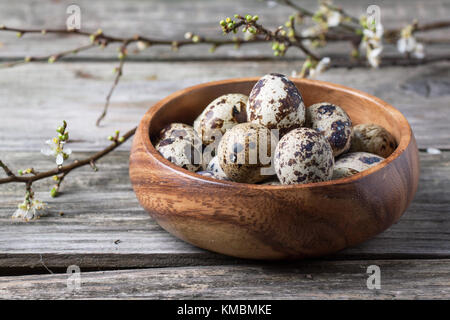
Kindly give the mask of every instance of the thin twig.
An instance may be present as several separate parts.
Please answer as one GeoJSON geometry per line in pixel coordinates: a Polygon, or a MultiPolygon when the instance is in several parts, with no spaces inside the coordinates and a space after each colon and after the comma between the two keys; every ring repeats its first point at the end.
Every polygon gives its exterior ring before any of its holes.
{"type": "Polygon", "coordinates": [[[24,59],[16,61],[5,63],[0,65],[0,68],[8,68],[16,66],[21,64],[25,64],[30,62],[47,61],[51,63],[55,62],[69,55],[76,54],[80,52],[88,50],[92,48],[96,47],[96,44],[91,43],[91,44],[81,46],[74,49],[64,51],[46,56],[36,57],[30,56],[32,57],[25,57],[24,59]]]}
{"type": "Polygon", "coordinates": [[[107,113],[110,102],[111,97],[114,91],[118,84],[123,72],[123,67],[125,62],[126,56],[126,51],[128,44],[129,43],[125,43],[121,46],[120,50],[122,54],[119,65],[115,70],[116,74],[116,76],[108,94],[106,97],[104,108],[101,114],[98,118],[96,122],[96,126],[100,126],[100,122],[103,120],[107,113]]]}

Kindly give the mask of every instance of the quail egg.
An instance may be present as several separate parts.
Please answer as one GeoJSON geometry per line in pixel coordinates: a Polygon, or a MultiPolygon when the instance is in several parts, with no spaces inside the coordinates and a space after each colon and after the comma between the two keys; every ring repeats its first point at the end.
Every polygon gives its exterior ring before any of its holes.
{"type": "Polygon", "coordinates": [[[216,140],[218,136],[222,137],[225,132],[237,124],[242,123],[247,121],[247,116],[246,111],[248,100],[248,96],[242,94],[234,93],[232,94],[226,94],[219,97],[212,101],[204,110],[194,122],[194,128],[198,135],[201,138],[204,145],[208,145],[216,140]]]}
{"type": "Polygon", "coordinates": [[[272,73],[264,76],[256,83],[250,93],[247,111],[247,118],[249,122],[260,124],[265,126],[270,129],[279,129],[279,135],[282,136],[291,130],[303,126],[305,121],[305,107],[302,96],[294,83],[285,76],[281,74],[272,73]]]}
{"type": "Polygon", "coordinates": [[[342,108],[336,105],[327,102],[323,102],[312,105],[306,109],[306,122],[308,127],[317,130],[323,134],[330,144],[333,150],[333,156],[337,156],[347,151],[350,147],[352,131],[352,123],[350,118],[342,108]]]}
{"type": "Polygon", "coordinates": [[[265,180],[271,176],[270,172],[272,148],[275,144],[274,138],[269,129],[262,125],[253,123],[243,123],[235,126],[227,131],[220,142],[218,148],[218,157],[220,166],[228,178],[235,182],[256,183],[265,180]]]}
{"type": "Polygon", "coordinates": [[[159,140],[156,144],[155,147],[163,157],[178,166],[193,172],[197,171],[200,167],[201,157],[201,142],[192,127],[188,125],[180,123],[174,123],[167,126],[161,130],[159,140]]]}
{"type": "Polygon", "coordinates": [[[209,163],[206,168],[206,171],[209,171],[213,173],[217,176],[226,178],[227,177],[225,173],[220,166],[219,160],[218,156],[214,156],[209,163]]]}
{"type": "Polygon", "coordinates": [[[192,126],[182,123],[171,123],[163,128],[160,132],[159,135],[159,140],[162,140],[168,138],[176,138],[178,137],[182,139],[187,139],[191,141],[193,141],[198,138],[192,126]]]}
{"type": "Polygon", "coordinates": [[[335,163],[333,174],[333,180],[350,176],[365,170],[382,162],[384,158],[374,154],[363,152],[352,152],[344,155],[337,159],[335,163]]]}
{"type": "Polygon", "coordinates": [[[324,181],[331,179],[333,171],[334,160],[331,146],[322,134],[313,129],[307,128],[297,128],[286,134],[279,142],[275,150],[274,165],[278,178],[282,184],[301,184],[324,181]]]}
{"type": "Polygon", "coordinates": [[[352,140],[350,150],[350,152],[367,152],[375,154],[380,156],[386,158],[394,151],[397,145],[395,138],[384,128],[378,125],[374,124],[359,124],[353,128],[352,140]]]}

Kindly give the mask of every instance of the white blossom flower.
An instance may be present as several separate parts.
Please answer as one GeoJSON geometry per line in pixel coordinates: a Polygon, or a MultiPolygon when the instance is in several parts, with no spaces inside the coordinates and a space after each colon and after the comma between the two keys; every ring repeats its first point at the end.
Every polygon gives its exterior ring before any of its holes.
{"type": "Polygon", "coordinates": [[[366,57],[370,65],[375,68],[379,66],[381,59],[381,54],[383,50],[382,41],[384,29],[381,23],[378,23],[368,26],[366,20],[363,20],[363,27],[364,25],[363,33],[363,37],[359,48],[366,51],[366,57]]]}
{"type": "Polygon", "coordinates": [[[69,148],[64,149],[64,147],[65,141],[62,141],[57,138],[53,138],[52,140],[47,140],[46,143],[48,147],[41,149],[41,153],[48,156],[54,156],[56,159],[56,164],[58,165],[62,165],[65,159],[66,160],[72,152],[69,148]]]}
{"type": "MultiPolygon", "coordinates": [[[[323,33],[323,31],[320,25],[315,25],[301,31],[301,36],[306,38],[309,37],[314,37],[318,36],[323,33]]],[[[308,46],[312,43],[310,39],[304,39],[302,42],[303,45],[308,46]]]]}
{"type": "Polygon", "coordinates": [[[424,45],[421,43],[417,43],[415,48],[413,52],[413,56],[414,56],[419,59],[423,59],[425,56],[425,52],[424,45]]]}
{"type": "Polygon", "coordinates": [[[339,25],[341,21],[341,15],[338,11],[328,10],[327,14],[326,15],[327,23],[329,27],[335,27],[339,25]]]}
{"type": "Polygon", "coordinates": [[[413,25],[409,25],[401,30],[401,35],[397,43],[397,48],[400,53],[406,53],[411,54],[415,57],[422,60],[425,56],[425,52],[423,44],[418,42],[413,35],[413,25]]]}
{"type": "Polygon", "coordinates": [[[340,12],[332,8],[333,4],[331,0],[323,0],[317,11],[315,13],[313,17],[318,22],[322,24],[323,24],[323,28],[327,29],[329,27],[335,27],[339,25],[342,19],[342,16],[340,12]]]}
{"type": "Polygon", "coordinates": [[[41,216],[42,216],[45,211],[44,209],[46,205],[42,202],[38,200],[25,200],[24,202],[18,205],[18,209],[16,210],[12,216],[13,219],[21,219],[25,221],[28,221],[37,219],[41,216]]]}
{"type": "Polygon", "coordinates": [[[314,78],[323,73],[330,63],[330,61],[331,61],[329,57],[324,57],[317,63],[315,67],[311,67],[309,70],[309,76],[310,78],[314,78]]]}
{"type": "Polygon", "coordinates": [[[379,65],[381,60],[380,56],[382,52],[383,48],[381,46],[373,49],[372,49],[369,47],[368,46],[367,53],[367,58],[369,63],[372,67],[377,68],[379,65]]]}
{"type": "Polygon", "coordinates": [[[145,41],[138,41],[136,47],[137,45],[137,49],[140,51],[142,51],[149,47],[149,43],[145,41]]]}

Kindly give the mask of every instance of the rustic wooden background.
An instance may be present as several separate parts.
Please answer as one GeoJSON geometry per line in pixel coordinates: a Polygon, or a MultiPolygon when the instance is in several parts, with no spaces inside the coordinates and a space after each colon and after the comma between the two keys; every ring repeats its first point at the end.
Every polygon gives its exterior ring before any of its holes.
{"type": "MultiPolygon", "coordinates": [[[[49,197],[50,181],[38,182],[34,187],[37,197],[51,205],[49,214],[37,221],[26,223],[13,221],[10,217],[23,195],[23,185],[0,185],[0,298],[304,298],[365,298],[369,299],[416,298],[450,298],[450,292],[450,79],[450,62],[441,62],[418,67],[391,67],[378,70],[332,68],[319,79],[353,87],[378,96],[398,108],[410,121],[419,144],[421,165],[419,190],[409,209],[398,223],[370,241],[322,259],[284,263],[268,263],[230,258],[196,248],[175,238],[160,228],[138,204],[128,178],[128,143],[98,163],[100,171],[94,174],[89,167],[72,172],[63,185],[61,196],[55,199],[49,197]],[[81,291],[67,291],[65,270],[70,264],[81,267],[81,291]],[[379,265],[382,273],[381,290],[368,290],[366,286],[368,265],[379,265]],[[426,148],[439,148],[442,154],[428,154],[426,148]]],[[[155,47],[129,59],[124,68],[124,75],[113,97],[109,114],[101,127],[94,126],[112,82],[117,53],[116,48],[89,51],[54,64],[38,63],[0,71],[0,159],[16,169],[32,166],[39,170],[51,168],[55,163],[39,153],[44,141],[54,134],[54,129],[62,119],[68,120],[74,159],[80,158],[107,145],[106,137],[117,129],[124,131],[133,127],[152,104],[172,92],[194,84],[233,77],[258,76],[274,71],[288,74],[301,66],[302,55],[293,51],[286,58],[273,60],[269,45],[258,45],[236,50],[231,47],[219,48],[215,54],[208,53],[206,45],[184,48],[175,54],[167,48],[155,47]]],[[[82,11],[82,29],[93,30],[101,27],[106,33],[120,35],[139,34],[180,39],[186,31],[221,37],[217,21],[236,12],[258,14],[262,22],[274,27],[283,23],[292,10],[284,7],[269,8],[261,1],[162,1],[76,0],[82,11]]],[[[357,16],[370,4],[380,4],[384,27],[399,27],[415,18],[422,22],[447,19],[450,15],[450,1],[351,1],[335,1],[357,16]]],[[[0,25],[39,28],[64,27],[66,7],[75,1],[52,0],[34,1],[0,1],[0,25]]],[[[87,39],[49,35],[25,36],[18,40],[14,34],[0,33],[0,61],[5,62],[29,55],[50,54],[85,43],[87,39]]],[[[341,58],[349,48],[343,43],[323,50],[324,54],[341,58]]],[[[428,56],[449,53],[448,44],[428,48],[428,56]]],[[[301,1],[306,8],[315,9],[316,1],[301,1]]],[[[448,36],[448,30],[431,33],[437,36],[448,36]]],[[[387,47],[387,54],[395,54],[395,48],[387,47]]]]}

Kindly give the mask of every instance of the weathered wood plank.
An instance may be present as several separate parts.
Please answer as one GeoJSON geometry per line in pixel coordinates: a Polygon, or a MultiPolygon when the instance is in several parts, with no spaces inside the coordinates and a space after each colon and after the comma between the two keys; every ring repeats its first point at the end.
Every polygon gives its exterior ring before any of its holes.
{"type": "MultiPolygon", "coordinates": [[[[216,263],[243,263],[237,260],[214,254],[198,249],[175,238],[160,228],[140,207],[131,188],[128,177],[127,152],[115,152],[98,164],[100,171],[93,173],[90,168],[83,168],[71,174],[64,183],[61,197],[51,198],[48,192],[52,181],[42,181],[35,185],[36,197],[50,204],[49,215],[31,223],[13,221],[10,217],[23,193],[23,186],[14,184],[0,186],[0,268],[4,270],[15,268],[42,268],[42,262],[50,268],[64,268],[74,263],[83,268],[121,268],[192,265],[208,265],[216,263]],[[58,212],[65,212],[62,217],[58,212]]],[[[439,155],[421,154],[421,176],[418,193],[411,206],[397,224],[375,238],[356,247],[345,250],[327,259],[363,259],[406,258],[450,258],[450,221],[448,216],[450,200],[448,190],[450,186],[450,151],[439,155]]],[[[32,159],[37,169],[45,170],[53,165],[50,160],[35,153],[23,152],[2,152],[2,158],[16,168],[26,168],[32,159]]],[[[86,155],[76,153],[74,158],[86,155]]]]}
{"type": "MultiPolygon", "coordinates": [[[[232,0],[224,2],[219,0],[207,1],[198,0],[192,1],[172,1],[156,0],[150,1],[134,0],[130,1],[110,0],[93,1],[81,0],[76,2],[81,8],[82,16],[81,23],[83,29],[95,31],[99,28],[112,35],[131,36],[137,33],[158,38],[182,39],[185,32],[190,31],[212,37],[222,37],[218,21],[235,13],[248,14],[258,14],[265,25],[274,28],[284,23],[293,10],[282,6],[268,7],[264,2],[255,0],[249,1],[232,0]]],[[[400,27],[416,18],[421,22],[427,22],[447,19],[450,14],[449,3],[438,0],[424,2],[419,0],[387,2],[380,0],[350,1],[336,1],[336,4],[344,6],[347,11],[357,17],[364,13],[369,4],[378,4],[381,8],[382,23],[387,27],[400,27]]],[[[67,17],[66,7],[74,2],[70,0],[54,1],[50,0],[38,1],[11,1],[0,3],[0,22],[8,26],[42,28],[64,28],[67,17]]],[[[86,43],[87,39],[49,35],[45,36],[46,41],[40,36],[26,36],[19,41],[14,34],[2,34],[0,36],[0,58],[7,59],[32,55],[48,55],[86,43]]],[[[208,46],[197,46],[186,48],[177,53],[170,52],[170,48],[155,47],[140,54],[145,57],[165,58],[176,57],[234,57],[248,55],[259,57],[273,56],[269,45],[262,44],[250,47],[244,50],[237,51],[230,47],[219,48],[214,55],[208,54],[208,46]]],[[[116,46],[102,50],[87,51],[79,55],[80,58],[94,57],[113,58],[117,56],[116,46]]],[[[349,44],[341,44],[333,45],[322,51],[326,54],[349,52],[349,44]]],[[[306,0],[298,3],[313,11],[317,8],[317,0],[306,0]]],[[[429,53],[446,53],[448,46],[434,46],[427,49],[429,53]]],[[[434,37],[446,37],[445,31],[437,31],[434,37]]],[[[287,56],[303,56],[296,50],[292,50],[287,56]]],[[[394,46],[387,46],[385,52],[395,52],[394,46]]]]}
{"type": "MultiPolygon", "coordinates": [[[[261,76],[270,72],[278,72],[289,74],[301,65],[294,62],[211,62],[145,63],[129,63],[125,65],[124,76],[113,96],[110,112],[101,128],[94,127],[95,121],[102,110],[105,98],[113,80],[113,63],[84,63],[34,64],[14,69],[2,70],[0,80],[0,150],[40,150],[44,141],[53,136],[55,127],[65,118],[68,122],[72,140],[71,147],[75,150],[96,150],[108,144],[106,137],[117,129],[126,130],[136,125],[145,112],[153,103],[177,90],[203,82],[234,77],[261,76]]],[[[450,84],[447,80],[450,75],[450,63],[439,63],[434,65],[411,68],[392,68],[371,71],[360,69],[350,71],[343,69],[333,69],[321,75],[320,79],[353,87],[375,95],[397,107],[411,123],[420,148],[434,147],[446,149],[450,148],[450,113],[448,109],[448,100],[450,93],[450,84]]]]}
{"type": "Polygon", "coordinates": [[[72,292],[67,288],[67,274],[2,277],[0,283],[0,299],[97,299],[102,298],[141,299],[354,299],[448,299],[450,295],[450,260],[409,260],[339,261],[317,262],[306,261],[296,264],[274,264],[229,266],[166,268],[158,268],[139,270],[92,272],[80,272],[80,289],[72,292]],[[378,265],[381,271],[381,288],[373,290],[367,289],[367,269],[368,265],[378,265]]]}

